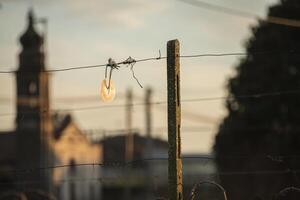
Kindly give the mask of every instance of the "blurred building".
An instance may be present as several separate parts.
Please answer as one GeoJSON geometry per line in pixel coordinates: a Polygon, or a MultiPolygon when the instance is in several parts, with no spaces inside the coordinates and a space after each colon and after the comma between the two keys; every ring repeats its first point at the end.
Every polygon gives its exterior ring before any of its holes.
{"type": "MultiPolygon", "coordinates": [[[[126,141],[128,136],[124,130],[120,135],[105,137],[101,140],[99,142],[103,149],[103,160],[104,166],[102,169],[102,176],[103,180],[102,187],[102,199],[113,199],[124,200],[128,199],[132,200],[149,199],[167,199],[168,195],[168,142],[157,138],[142,136],[137,133],[133,134],[133,152],[132,161],[126,161],[126,141]],[[150,142],[152,145],[150,152],[146,145],[150,142]]],[[[203,181],[218,181],[215,164],[212,156],[200,154],[188,154],[182,155],[183,169],[184,195],[185,199],[189,199],[190,193],[194,185],[203,181]]],[[[222,199],[222,191],[208,185],[204,185],[203,187],[197,190],[197,195],[208,199],[222,199]]]]}
{"type": "Polygon", "coordinates": [[[134,200],[143,199],[155,199],[155,186],[153,185],[167,186],[167,178],[166,174],[167,166],[168,143],[163,140],[155,138],[150,138],[153,147],[151,153],[148,152],[147,145],[149,138],[141,136],[137,133],[133,134],[133,144],[132,161],[126,161],[126,142],[128,135],[123,132],[120,135],[105,137],[98,143],[103,147],[103,158],[104,166],[102,170],[103,183],[102,184],[102,199],[130,199],[134,200]],[[161,177],[153,178],[160,173],[161,177]],[[162,160],[162,165],[158,162],[162,160]]]}
{"type": "Polygon", "coordinates": [[[19,194],[28,197],[29,191],[34,191],[30,194],[40,193],[52,195],[61,199],[86,199],[99,198],[99,193],[100,189],[87,186],[75,181],[75,179],[95,175],[95,173],[91,174],[91,168],[77,168],[75,163],[97,163],[101,162],[101,146],[98,144],[93,144],[78,127],[70,115],[57,115],[50,110],[49,75],[45,70],[44,38],[36,31],[35,26],[36,20],[31,9],[28,14],[27,23],[27,28],[20,38],[22,49],[19,55],[19,67],[16,73],[17,98],[16,107],[16,129],[12,131],[2,132],[0,134],[0,200],[16,189],[19,194]],[[48,166],[62,166],[53,169],[48,166]],[[77,191],[80,187],[80,193],[77,191]]]}
{"type": "Polygon", "coordinates": [[[57,197],[61,199],[100,199],[101,193],[101,183],[95,181],[96,178],[100,177],[101,168],[92,166],[93,165],[79,166],[75,166],[78,164],[85,164],[102,163],[102,149],[100,144],[96,144],[89,140],[84,132],[80,130],[70,115],[60,115],[56,114],[54,117],[54,135],[55,141],[52,146],[52,148],[56,157],[54,165],[56,166],[65,165],[70,165],[66,167],[54,169],[53,174],[53,180],[55,185],[57,197]]]}

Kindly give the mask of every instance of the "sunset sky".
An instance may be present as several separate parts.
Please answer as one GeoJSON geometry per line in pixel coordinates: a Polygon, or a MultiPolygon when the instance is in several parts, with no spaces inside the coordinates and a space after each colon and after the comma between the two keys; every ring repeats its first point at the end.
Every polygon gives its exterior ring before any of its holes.
{"type": "MultiPolygon", "coordinates": [[[[181,44],[181,55],[213,53],[221,53],[244,52],[243,46],[251,34],[251,27],[256,25],[256,19],[251,19],[234,16],[197,7],[178,0],[84,0],[33,0],[29,1],[13,0],[0,0],[0,70],[4,71],[17,69],[18,63],[17,55],[20,51],[19,36],[25,31],[27,12],[31,6],[34,10],[36,17],[45,17],[48,21],[46,44],[46,63],[47,69],[55,69],[107,63],[108,58],[112,58],[118,62],[124,60],[130,56],[136,59],[158,56],[159,49],[164,57],[166,54],[166,44],[168,40],[177,38],[181,44]]],[[[52,73],[50,82],[51,108],[56,110],[77,108],[125,103],[125,95],[127,87],[134,91],[135,102],[142,102],[145,90],[139,87],[133,78],[129,68],[123,67],[118,71],[114,71],[113,76],[117,91],[116,99],[111,103],[105,103],[101,102],[99,89],[100,83],[104,78],[104,68],[98,68],[52,73]]],[[[226,96],[226,80],[234,74],[234,68],[241,58],[234,56],[229,57],[209,57],[185,59],[181,58],[181,99],[216,97],[226,96]]],[[[223,100],[182,103],[182,149],[184,153],[205,153],[210,152],[218,125],[226,113],[223,100]]],[[[70,112],[82,130],[98,129],[112,130],[125,128],[125,108],[116,107],[75,111],[70,112]]],[[[166,60],[137,63],[134,67],[135,73],[142,85],[153,88],[153,101],[165,101],[167,84],[166,79],[166,60]]],[[[205,0],[213,4],[245,11],[264,17],[269,6],[278,1],[272,0],[258,0],[254,1],[244,0],[205,0]]],[[[15,113],[15,83],[14,74],[0,74],[0,113],[15,113]]],[[[153,107],[153,136],[167,139],[167,121],[166,106],[158,105],[153,107]]],[[[133,128],[139,128],[144,135],[144,106],[135,106],[133,116],[133,128]]],[[[10,130],[14,128],[14,115],[0,116],[0,130],[10,130]]],[[[38,29],[41,33],[46,30],[39,24],[38,29]]]]}

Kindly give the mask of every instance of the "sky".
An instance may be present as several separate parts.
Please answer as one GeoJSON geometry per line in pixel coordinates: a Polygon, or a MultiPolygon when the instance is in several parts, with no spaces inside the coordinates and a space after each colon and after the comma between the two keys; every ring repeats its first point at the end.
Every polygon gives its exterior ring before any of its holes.
{"type": "MultiPolygon", "coordinates": [[[[123,61],[130,56],[135,59],[157,57],[161,51],[162,56],[166,56],[166,44],[168,40],[176,39],[180,40],[180,55],[215,53],[221,53],[244,52],[244,45],[251,35],[251,28],[257,24],[257,20],[239,17],[205,9],[188,4],[180,0],[154,0],[150,1],[142,0],[41,0],[0,0],[0,70],[16,70],[18,66],[18,54],[21,49],[19,42],[19,38],[26,28],[26,18],[29,8],[33,8],[37,18],[47,18],[47,29],[41,25],[37,25],[38,30],[46,35],[46,63],[47,69],[57,69],[107,63],[108,58],[112,58],[118,62],[123,61]]],[[[166,101],[167,97],[166,66],[166,60],[159,60],[139,63],[134,66],[134,73],[145,88],[140,88],[132,76],[130,68],[122,67],[119,71],[114,71],[112,79],[116,87],[116,97],[114,101],[109,103],[102,102],[100,98],[100,84],[104,77],[104,68],[98,68],[52,73],[50,83],[51,109],[58,110],[107,105],[124,104],[126,91],[132,89],[135,103],[143,102],[146,87],[151,87],[153,91],[152,101],[166,101]]],[[[228,78],[234,76],[234,70],[241,58],[234,56],[225,57],[181,58],[181,100],[196,98],[219,97],[227,95],[226,85],[228,78]]],[[[182,102],[182,153],[211,153],[218,126],[226,114],[225,100],[214,100],[216,101],[182,102]]],[[[126,128],[126,121],[125,108],[121,107],[69,111],[78,125],[83,130],[117,130],[126,128]]],[[[0,74],[0,113],[13,113],[8,116],[0,116],[0,130],[14,130],[15,106],[15,78],[13,74],[0,74]]],[[[265,17],[267,13],[267,8],[277,2],[276,0],[233,0],[229,1],[221,0],[202,1],[252,13],[261,17],[265,17]]],[[[155,105],[152,110],[153,124],[153,136],[167,140],[167,120],[166,105],[155,105]]],[[[144,106],[133,106],[133,127],[141,130],[142,135],[145,131],[144,106]]]]}

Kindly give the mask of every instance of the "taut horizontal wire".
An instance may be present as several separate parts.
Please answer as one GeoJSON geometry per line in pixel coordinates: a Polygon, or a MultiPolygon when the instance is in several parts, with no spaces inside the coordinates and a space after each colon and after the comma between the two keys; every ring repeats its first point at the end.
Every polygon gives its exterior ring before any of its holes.
{"type": "MultiPolygon", "coordinates": [[[[241,175],[259,175],[284,174],[295,173],[299,173],[300,170],[257,170],[255,171],[237,171],[219,172],[215,172],[207,173],[203,172],[202,175],[208,177],[228,176],[241,175]]],[[[118,176],[110,177],[106,177],[86,178],[75,178],[63,179],[59,180],[60,183],[69,182],[103,182],[108,181],[106,182],[112,181],[128,179],[128,175],[126,176],[116,175],[118,176]]],[[[4,181],[0,182],[0,185],[23,184],[21,185],[30,184],[44,182],[44,180],[40,179],[29,179],[25,180],[19,180],[10,182],[6,182],[4,181]]],[[[156,180],[159,180],[163,178],[161,174],[159,175],[150,175],[152,176],[147,175],[135,177],[132,178],[134,179],[145,178],[152,178],[156,180]]],[[[165,179],[167,179],[167,176],[165,176],[165,179]]]]}
{"type": "MultiPolygon", "coordinates": [[[[73,164],[57,165],[41,167],[31,168],[26,169],[8,170],[0,170],[0,172],[11,173],[31,173],[36,171],[40,171],[49,170],[60,168],[79,167],[89,166],[93,167],[98,166],[103,167],[107,167],[124,168],[129,166],[132,165],[143,162],[156,161],[167,161],[169,157],[155,157],[153,158],[149,158],[139,159],[127,162],[117,161],[108,162],[100,163],[83,163],[73,164]]],[[[259,156],[243,155],[227,155],[223,156],[220,156],[219,159],[228,159],[255,158],[260,159],[264,158],[274,162],[279,162],[278,159],[279,157],[280,159],[287,158],[300,159],[300,155],[263,155],[259,156]]],[[[217,159],[213,156],[206,156],[202,155],[204,156],[184,156],[180,158],[183,160],[200,159],[204,162],[217,159]]],[[[233,173],[242,174],[244,173],[248,174],[250,172],[242,171],[236,171],[232,172],[229,173],[233,173]]],[[[282,162],[284,161],[279,161],[282,162]]]]}
{"type": "Polygon", "coordinates": [[[189,102],[206,101],[220,100],[225,99],[236,99],[253,98],[260,98],[273,96],[277,96],[287,94],[295,94],[300,93],[300,89],[295,89],[297,90],[290,90],[282,91],[272,92],[260,93],[252,94],[238,95],[234,95],[226,97],[225,96],[221,97],[212,97],[202,98],[188,99],[182,101],[184,102],[189,102]]]}
{"type": "MultiPolygon", "coordinates": [[[[104,64],[92,65],[83,66],[73,67],[57,69],[52,69],[41,71],[44,72],[50,72],[48,73],[60,72],[73,70],[90,69],[95,68],[104,67],[108,66],[108,63],[104,64]]],[[[124,61],[116,63],[118,65],[126,65],[131,63],[146,62],[146,61],[166,59],[166,57],[161,57],[162,56],[158,57],[153,57],[141,59],[135,60],[133,60],[133,62],[124,61]]],[[[7,74],[14,73],[18,72],[15,70],[11,70],[9,71],[0,71],[0,73],[7,74]]],[[[33,73],[37,71],[35,71],[25,71],[22,73],[33,73]]]]}
{"type": "MultiPolygon", "coordinates": [[[[250,94],[240,95],[230,96],[210,97],[203,98],[199,98],[187,99],[181,100],[182,103],[195,102],[213,101],[227,99],[239,99],[252,98],[257,99],[267,97],[277,96],[289,94],[298,94],[300,93],[300,89],[296,89],[294,90],[290,90],[271,92],[262,93],[250,94]]],[[[59,109],[51,110],[54,112],[64,112],[73,111],[90,110],[108,108],[118,108],[127,106],[127,104],[116,104],[114,105],[109,105],[93,106],[81,107],[66,109],[59,109]]],[[[150,103],[152,105],[158,105],[167,104],[167,101],[159,101],[150,103]]],[[[2,116],[6,116],[15,115],[15,113],[0,113],[0,117],[2,116]]],[[[147,104],[142,102],[143,103],[139,103],[131,104],[133,106],[142,106],[147,104]]],[[[33,112],[22,112],[24,114],[31,113],[33,112]]],[[[42,113],[47,111],[48,110],[43,110],[42,113]]]]}
{"type": "MultiPolygon", "coordinates": [[[[232,53],[209,53],[203,54],[185,55],[181,55],[178,57],[182,58],[211,57],[216,57],[237,56],[245,56],[249,55],[249,53],[241,52],[236,52],[232,53]]],[[[104,64],[94,65],[82,66],[65,68],[57,69],[52,69],[41,71],[42,72],[46,72],[51,73],[68,71],[75,70],[90,69],[102,67],[107,67],[108,63],[104,64]]],[[[121,62],[115,63],[118,65],[127,65],[133,63],[143,62],[150,61],[154,61],[168,58],[165,56],[160,56],[158,57],[152,57],[135,60],[133,60],[130,62],[126,61],[126,60],[121,62]]],[[[299,54],[293,50],[285,52],[270,51],[252,52],[251,51],[250,55],[269,54],[275,54],[273,55],[285,53],[286,54],[299,54]]],[[[17,72],[16,70],[10,70],[6,71],[0,71],[0,74],[13,74],[17,72]]],[[[23,73],[36,73],[36,71],[23,71],[23,73]]]]}

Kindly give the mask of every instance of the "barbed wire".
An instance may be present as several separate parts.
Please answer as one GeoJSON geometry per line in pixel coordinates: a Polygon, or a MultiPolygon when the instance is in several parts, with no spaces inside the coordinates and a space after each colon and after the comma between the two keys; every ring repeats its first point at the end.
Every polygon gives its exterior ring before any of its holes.
{"type": "Polygon", "coordinates": [[[300,194],[300,188],[296,187],[287,187],[285,188],[280,191],[279,190],[278,196],[287,196],[288,193],[296,192],[296,193],[300,194]]]}
{"type": "MultiPolygon", "coordinates": [[[[292,55],[293,54],[300,54],[294,50],[290,50],[285,52],[277,51],[261,51],[246,53],[248,52],[243,52],[221,53],[206,53],[202,54],[182,55],[181,55],[177,57],[184,58],[189,58],[214,57],[218,57],[237,56],[258,55],[265,55],[270,54],[268,55],[288,54],[292,55]]],[[[0,71],[0,74],[13,74],[18,72],[25,73],[47,72],[50,73],[61,72],[75,70],[90,69],[104,67],[111,66],[111,63],[107,63],[94,65],[67,67],[59,69],[53,69],[38,71],[34,71],[26,70],[22,71],[14,70],[0,71]]],[[[130,56],[126,59],[123,61],[119,62],[115,62],[115,65],[120,66],[120,65],[127,66],[133,65],[140,62],[155,61],[164,59],[168,58],[165,56],[161,56],[160,50],[159,52],[159,56],[157,57],[151,57],[139,59],[134,59],[130,56]]]]}
{"type": "MultiPolygon", "coordinates": [[[[238,171],[224,172],[220,172],[206,173],[204,172],[200,174],[202,177],[210,178],[217,178],[220,176],[231,176],[252,175],[277,175],[288,174],[291,172],[288,170],[266,170],[264,171],[238,171]]],[[[62,183],[69,182],[95,182],[102,183],[111,181],[111,182],[123,180],[125,185],[129,182],[126,182],[124,176],[120,175],[114,175],[110,177],[98,177],[88,178],[90,177],[84,178],[71,178],[58,180],[58,182],[62,183]]],[[[24,184],[32,184],[37,183],[44,182],[44,180],[38,179],[30,179],[30,177],[27,177],[23,176],[23,178],[19,177],[16,178],[16,180],[11,180],[11,182],[7,181],[0,181],[0,185],[24,184]]],[[[146,179],[152,178],[156,180],[157,182],[157,179],[162,179],[161,175],[148,175],[150,174],[143,176],[135,176],[130,178],[133,179],[137,179],[141,180],[146,177],[148,178],[146,179]]],[[[292,170],[295,172],[299,173],[300,171],[300,170],[292,170]]],[[[126,180],[128,181],[128,175],[126,175],[126,180]]],[[[34,171],[30,171],[31,174],[34,171]]],[[[167,177],[163,178],[167,180],[167,177]]],[[[166,169],[167,171],[167,167],[166,165],[166,169]]]]}
{"type": "MultiPolygon", "coordinates": [[[[224,176],[243,175],[261,175],[280,174],[278,175],[290,173],[290,171],[286,170],[282,171],[276,170],[270,171],[272,170],[268,170],[264,171],[253,171],[233,172],[223,172],[207,173],[203,172],[202,174],[198,174],[204,177],[211,178],[216,178],[220,176],[224,176]]],[[[125,179],[121,177],[123,176],[118,175],[118,176],[107,177],[87,178],[76,178],[62,179],[58,181],[62,183],[67,182],[78,182],[95,181],[100,183],[101,182],[110,181],[123,180],[125,179]]],[[[34,180],[26,179],[28,180],[19,181],[13,180],[13,184],[12,182],[2,181],[0,181],[0,185],[22,184],[37,183],[45,181],[43,180],[34,180]]],[[[150,175],[144,175],[148,178],[150,178],[161,179],[161,175],[154,175],[148,176],[150,175]]],[[[138,179],[137,178],[141,179],[144,177],[142,176],[138,176],[140,177],[134,177],[134,179],[138,179]]],[[[299,174],[299,170],[295,170],[298,172],[299,174]]],[[[126,184],[125,181],[124,184],[126,184]]]]}
{"type": "MultiPolygon", "coordinates": [[[[94,168],[97,167],[106,167],[121,168],[125,168],[129,166],[133,166],[137,164],[142,163],[154,161],[168,161],[168,157],[167,156],[163,157],[158,157],[138,159],[126,162],[127,161],[114,161],[99,163],[101,162],[81,163],[69,164],[57,165],[53,165],[41,167],[29,168],[25,169],[5,170],[0,170],[0,173],[14,173],[12,174],[32,173],[38,171],[44,171],[61,168],[82,167],[89,166],[94,168]]],[[[300,170],[290,169],[285,170],[261,170],[243,171],[245,170],[237,171],[225,171],[213,173],[211,174],[226,175],[232,175],[255,174],[274,174],[289,173],[292,171],[298,173],[300,172],[300,170]]],[[[264,158],[273,162],[272,158],[277,159],[278,157],[282,158],[287,158],[300,159],[300,155],[243,155],[226,155],[222,156],[218,156],[218,159],[227,159],[248,158],[252,158],[259,159],[264,158]]],[[[201,159],[202,162],[207,163],[207,161],[213,161],[217,158],[215,156],[205,155],[199,156],[182,156],[181,158],[182,160],[201,159]]],[[[209,174],[211,173],[206,173],[209,174]]]]}
{"type": "MultiPolygon", "coordinates": [[[[124,184],[128,184],[128,182],[124,182],[124,178],[118,177],[104,177],[82,178],[75,178],[71,178],[58,180],[56,183],[62,184],[66,183],[87,182],[93,182],[101,184],[110,183],[114,183],[118,182],[118,184],[120,184],[120,179],[122,179],[123,180],[121,184],[126,185],[124,184]]],[[[194,184],[193,183],[192,189],[190,193],[189,198],[191,200],[195,199],[196,195],[196,191],[199,186],[202,185],[207,184],[215,186],[220,190],[223,194],[224,199],[227,200],[226,190],[225,189],[223,185],[219,183],[214,180],[208,179],[206,179],[194,184]]],[[[18,192],[28,192],[28,190],[24,189],[30,185],[37,184],[44,182],[44,180],[40,179],[30,180],[27,179],[23,180],[14,180],[10,182],[8,181],[2,181],[0,182],[0,186],[7,185],[19,185],[23,186],[21,190],[18,192]]],[[[291,186],[284,188],[277,193],[272,193],[278,197],[284,197],[291,193],[298,193],[300,192],[300,188],[294,186],[291,186]]],[[[158,179],[162,179],[162,177],[157,175],[147,175],[147,181],[149,181],[149,177],[150,178],[154,180],[158,179]]],[[[13,191],[6,191],[8,192],[1,195],[16,194],[16,191],[12,190],[13,191]]],[[[155,197],[155,199],[165,200],[168,199],[164,197],[159,195],[158,197],[155,197]]],[[[144,180],[145,177],[135,177],[131,179],[135,179],[144,180]]],[[[187,183],[183,185],[191,185],[191,183],[187,183]]],[[[157,188],[156,183],[154,183],[154,187],[157,188]]],[[[37,191],[31,190],[29,191],[33,192],[37,191]]],[[[159,194],[156,191],[155,194],[159,194]]],[[[47,193],[42,193],[45,194],[47,193]]]]}
{"type": "MultiPolygon", "coordinates": [[[[120,175],[119,173],[114,174],[113,172],[118,172],[116,171],[111,171],[111,177],[103,177],[99,176],[93,177],[83,177],[79,178],[75,175],[71,176],[66,179],[64,178],[57,180],[57,183],[63,184],[65,183],[88,182],[93,182],[101,184],[109,183],[108,184],[116,183],[120,185],[128,185],[130,181],[138,181],[140,185],[146,183],[142,181],[150,181],[149,178],[154,180],[153,184],[156,189],[157,185],[156,181],[160,180],[160,184],[167,184],[167,176],[161,176],[161,174],[156,174],[150,175],[148,174],[144,176],[139,174],[124,174],[120,175]]],[[[199,179],[202,181],[193,185],[190,195],[192,200],[196,195],[195,193],[197,188],[202,184],[210,184],[215,185],[223,191],[224,198],[227,199],[225,190],[222,185],[214,181],[218,180],[219,176],[230,176],[253,175],[266,175],[287,174],[292,172],[289,170],[262,170],[260,171],[238,171],[216,172],[205,173],[205,172],[198,174],[203,178],[199,179]]],[[[33,178],[27,174],[29,176],[16,176],[14,180],[0,182],[0,186],[7,185],[20,185],[24,187],[22,188],[29,187],[33,184],[37,184],[45,181],[38,178],[33,178]]],[[[41,168],[26,170],[25,173],[32,173],[37,170],[42,170],[60,168],[64,168],[80,166],[92,166],[94,171],[96,166],[104,166],[97,163],[84,163],[82,164],[73,164],[69,165],[53,166],[46,168],[41,168]]],[[[137,162],[157,160],[166,160],[169,158],[152,158],[150,159],[143,159],[137,160],[130,162],[119,162],[117,166],[113,163],[105,165],[108,167],[115,167],[120,168],[127,167],[128,164],[132,164],[133,162],[137,162]]],[[[299,189],[294,187],[290,187],[282,190],[277,194],[284,195],[292,190],[300,191],[299,189]]],[[[196,157],[184,157],[181,159],[200,158],[214,158],[211,156],[200,156],[196,157]]],[[[291,170],[294,172],[300,173],[300,170],[291,170]]],[[[192,183],[187,183],[184,185],[192,185],[192,183]]],[[[167,164],[166,169],[167,171],[167,164]]],[[[128,173],[128,171],[125,172],[128,173]]]]}
{"type": "MultiPolygon", "coordinates": [[[[28,73],[45,72],[52,73],[57,72],[61,72],[75,70],[90,69],[102,67],[112,66],[112,64],[110,61],[111,57],[108,62],[104,64],[91,65],[83,66],[69,67],[58,69],[53,69],[38,71],[32,71],[28,70],[20,71],[22,73],[28,73]]],[[[123,61],[119,62],[114,62],[114,66],[118,66],[122,65],[126,66],[137,63],[142,62],[157,60],[166,59],[165,55],[163,58],[160,54],[158,57],[151,57],[147,58],[139,59],[136,60],[129,56],[128,58],[123,61]]],[[[16,70],[11,70],[7,71],[0,71],[0,73],[5,74],[5,73],[8,74],[19,72],[16,70]]]]}
{"type": "Polygon", "coordinates": [[[208,184],[212,185],[216,187],[223,192],[223,194],[224,200],[227,200],[227,197],[226,192],[223,186],[215,182],[211,181],[201,181],[201,182],[194,184],[194,185],[191,191],[190,196],[190,200],[194,200],[196,195],[196,191],[198,187],[199,189],[199,187],[204,184],[208,184]]]}

